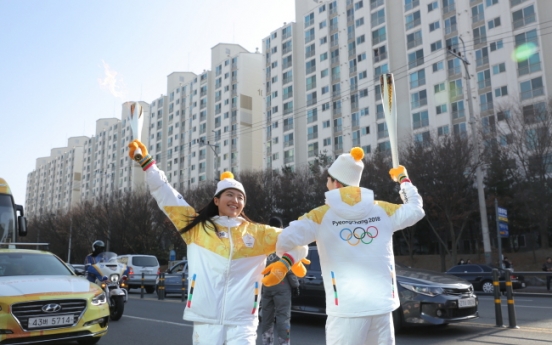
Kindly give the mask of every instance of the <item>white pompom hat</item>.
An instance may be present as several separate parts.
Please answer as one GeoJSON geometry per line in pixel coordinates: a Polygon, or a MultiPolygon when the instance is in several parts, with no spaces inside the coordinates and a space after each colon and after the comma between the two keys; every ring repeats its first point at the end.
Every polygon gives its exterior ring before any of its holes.
{"type": "Polygon", "coordinates": [[[222,173],[220,177],[220,181],[217,184],[217,188],[215,194],[215,196],[219,194],[221,192],[225,190],[230,188],[235,189],[241,191],[244,195],[245,196],[246,194],[243,185],[239,182],[234,179],[234,176],[232,172],[228,171],[222,173]]]}
{"type": "Polygon", "coordinates": [[[363,149],[359,147],[354,147],[349,153],[341,154],[333,163],[328,170],[329,175],[343,184],[350,186],[359,186],[364,165],[363,161],[364,153],[363,149]]]}

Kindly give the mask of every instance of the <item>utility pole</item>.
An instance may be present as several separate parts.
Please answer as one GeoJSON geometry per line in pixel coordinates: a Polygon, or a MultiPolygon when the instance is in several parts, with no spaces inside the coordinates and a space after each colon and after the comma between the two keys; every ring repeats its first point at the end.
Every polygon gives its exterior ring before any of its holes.
{"type": "Polygon", "coordinates": [[[449,53],[461,60],[465,68],[466,76],[465,75],[468,100],[469,122],[471,126],[472,138],[476,148],[476,155],[475,157],[477,162],[476,171],[476,181],[481,221],[481,227],[483,240],[485,261],[488,265],[492,263],[490,239],[484,190],[483,185],[483,176],[480,163],[480,148],[479,141],[477,137],[477,130],[476,121],[474,117],[470,80],[470,74],[468,68],[469,62],[467,59],[465,45],[463,40],[460,36],[459,39],[463,46],[463,53],[452,46],[447,47],[448,53],[449,53]]]}

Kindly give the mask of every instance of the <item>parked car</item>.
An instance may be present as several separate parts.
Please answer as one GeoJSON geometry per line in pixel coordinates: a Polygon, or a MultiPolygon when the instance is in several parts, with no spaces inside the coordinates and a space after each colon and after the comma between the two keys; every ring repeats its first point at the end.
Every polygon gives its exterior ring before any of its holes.
{"type": "Polygon", "coordinates": [[[160,272],[160,266],[156,257],[151,255],[144,255],[134,254],[130,255],[119,255],[116,260],[121,263],[126,264],[129,269],[128,283],[129,289],[136,288],[140,289],[143,283],[144,288],[147,293],[152,293],[155,291],[155,287],[157,276],[160,272]],[[142,274],[144,274],[143,280],[142,278],[142,274]]]}
{"type": "MultiPolygon", "coordinates": [[[[492,272],[494,268],[492,266],[481,264],[464,264],[451,267],[445,274],[454,275],[469,281],[473,285],[475,290],[482,291],[486,293],[493,293],[494,291],[492,272]]],[[[503,269],[499,269],[500,277],[499,275],[500,290],[505,292],[505,280],[506,274],[510,274],[513,289],[520,289],[525,287],[524,277],[516,275],[511,271],[503,269]]]]}
{"type": "MultiPolygon", "coordinates": [[[[478,310],[478,298],[473,292],[473,288],[470,283],[462,279],[445,275],[441,273],[427,270],[414,269],[395,264],[400,302],[400,307],[393,312],[394,325],[396,331],[400,330],[403,326],[411,324],[427,324],[440,325],[471,320],[479,317],[478,310]]],[[[312,262],[307,268],[307,273],[305,277],[300,279],[300,295],[292,299],[292,312],[299,313],[325,315],[325,295],[320,264],[317,247],[309,247],[308,259],[312,262]]]]}
{"type": "Polygon", "coordinates": [[[68,264],[73,270],[77,275],[81,276],[85,276],[86,272],[85,271],[85,265],[83,264],[68,264]]]}
{"type": "MultiPolygon", "coordinates": [[[[164,283],[165,289],[165,294],[182,294],[182,291],[186,291],[184,292],[187,293],[187,281],[188,265],[187,260],[183,260],[176,263],[165,271],[165,279],[164,283]],[[184,287],[182,279],[184,273],[184,287]]],[[[156,285],[155,289],[158,290],[159,282],[159,276],[156,281],[156,285]]]]}
{"type": "Polygon", "coordinates": [[[57,343],[75,341],[81,345],[95,345],[108,330],[109,309],[104,291],[97,285],[77,276],[69,266],[52,253],[46,251],[17,249],[0,249],[0,344],[33,344],[47,342],[57,343]]]}

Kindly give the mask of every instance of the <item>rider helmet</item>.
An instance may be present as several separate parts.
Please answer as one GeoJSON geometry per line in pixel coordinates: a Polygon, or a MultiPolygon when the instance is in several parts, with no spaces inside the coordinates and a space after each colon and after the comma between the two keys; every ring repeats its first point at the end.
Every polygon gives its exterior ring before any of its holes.
{"type": "Polygon", "coordinates": [[[95,253],[97,253],[101,252],[105,250],[105,246],[104,242],[100,240],[95,240],[97,241],[94,241],[92,246],[95,253]]]}

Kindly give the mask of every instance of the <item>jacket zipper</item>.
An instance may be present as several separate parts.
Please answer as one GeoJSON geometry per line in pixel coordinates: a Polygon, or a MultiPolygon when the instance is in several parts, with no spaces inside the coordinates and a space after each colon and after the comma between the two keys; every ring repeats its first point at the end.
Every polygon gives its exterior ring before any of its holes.
{"type": "Polygon", "coordinates": [[[228,234],[230,246],[230,251],[228,261],[228,263],[225,276],[225,284],[222,305],[220,323],[221,325],[224,324],[225,307],[227,294],[228,285],[229,277],[231,262],[233,255],[233,244],[231,231],[231,227],[228,227],[228,234]]]}

